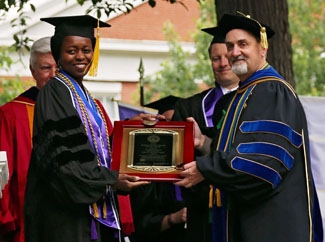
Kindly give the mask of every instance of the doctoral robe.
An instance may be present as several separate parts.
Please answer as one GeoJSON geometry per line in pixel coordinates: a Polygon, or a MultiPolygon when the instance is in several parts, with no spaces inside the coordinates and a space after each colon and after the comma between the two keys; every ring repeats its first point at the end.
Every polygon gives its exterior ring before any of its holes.
{"type": "Polygon", "coordinates": [[[7,156],[9,172],[9,181],[2,192],[4,194],[0,200],[0,235],[13,242],[24,242],[24,219],[23,208],[27,174],[32,146],[31,136],[32,138],[33,115],[35,100],[39,91],[36,87],[32,87],[11,101],[5,104],[0,107],[0,151],[7,151],[7,156]]]}
{"type": "Polygon", "coordinates": [[[219,137],[212,147],[214,151],[210,157],[197,157],[197,167],[206,179],[226,193],[226,203],[222,205],[227,207],[227,242],[279,242],[288,241],[303,242],[322,241],[321,218],[310,165],[308,134],[306,119],[304,111],[297,95],[293,89],[270,65],[257,72],[249,79],[240,83],[239,88],[231,101],[222,126],[219,137]]]}
{"type": "Polygon", "coordinates": [[[184,223],[175,224],[171,226],[171,228],[161,232],[161,226],[164,216],[176,212],[184,207],[184,203],[181,199],[177,200],[177,196],[175,188],[172,183],[164,182],[153,182],[150,184],[138,187],[131,191],[130,195],[135,225],[135,233],[132,234],[131,239],[132,242],[150,242],[154,241],[159,242],[185,242],[185,234],[184,223]]]}
{"type": "MultiPolygon", "coordinates": [[[[185,121],[187,117],[193,117],[198,124],[202,133],[210,137],[217,135],[217,131],[213,124],[214,116],[213,118],[215,108],[223,109],[226,103],[222,100],[227,100],[229,96],[233,95],[233,92],[224,95],[220,86],[216,84],[216,87],[204,91],[187,98],[178,101],[175,106],[175,110],[173,118],[174,121],[185,121]]],[[[182,193],[188,210],[187,221],[186,241],[203,241],[210,242],[212,234],[209,213],[209,195],[210,187],[208,183],[203,182],[190,189],[182,189],[182,193]]],[[[200,155],[199,151],[195,151],[196,156],[200,155]]]]}
{"type": "MultiPolygon", "coordinates": [[[[57,79],[51,79],[40,91],[35,109],[33,148],[28,174],[25,198],[25,236],[26,242],[68,242],[112,241],[114,231],[97,222],[93,223],[89,205],[97,201],[103,197],[109,186],[117,183],[117,173],[104,166],[99,165],[94,150],[91,145],[82,122],[76,109],[68,86],[57,79]],[[91,235],[95,226],[99,238],[91,241],[91,235]]],[[[104,114],[108,127],[108,134],[112,133],[112,125],[99,101],[98,106],[104,114]]]]}

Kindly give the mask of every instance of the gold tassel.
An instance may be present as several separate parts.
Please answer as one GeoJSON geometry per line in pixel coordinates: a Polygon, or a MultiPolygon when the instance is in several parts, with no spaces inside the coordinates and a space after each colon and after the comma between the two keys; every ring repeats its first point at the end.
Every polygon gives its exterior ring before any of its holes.
{"type": "Polygon", "coordinates": [[[260,24],[261,27],[260,32],[260,37],[261,41],[260,43],[262,48],[266,48],[266,49],[268,48],[268,44],[266,30],[264,26],[263,28],[260,24]]]}
{"type": "Polygon", "coordinates": [[[99,57],[100,37],[100,33],[99,28],[100,30],[99,23],[99,19],[98,21],[96,33],[96,44],[95,44],[93,56],[91,65],[89,71],[89,76],[97,76],[98,65],[99,57]]]}
{"type": "Polygon", "coordinates": [[[97,203],[93,203],[92,205],[94,213],[94,217],[97,218],[99,218],[98,207],[97,208],[97,203]]]}
{"type": "Polygon", "coordinates": [[[213,187],[214,186],[210,185],[209,198],[209,208],[212,208],[213,206],[213,187]]]}
{"type": "Polygon", "coordinates": [[[107,216],[107,211],[106,202],[104,198],[103,205],[103,218],[105,218],[106,220],[107,216]]]}
{"type": "Polygon", "coordinates": [[[215,195],[216,197],[216,203],[217,207],[221,207],[222,205],[221,197],[221,193],[219,189],[216,189],[215,195]]]}

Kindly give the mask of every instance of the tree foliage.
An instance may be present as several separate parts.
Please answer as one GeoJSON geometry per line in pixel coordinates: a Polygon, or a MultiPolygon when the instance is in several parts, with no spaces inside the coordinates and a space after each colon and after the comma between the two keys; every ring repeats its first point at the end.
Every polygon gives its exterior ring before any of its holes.
{"type": "MultiPolygon", "coordinates": [[[[27,88],[33,85],[33,83],[28,81],[24,82],[21,80],[19,76],[15,76],[15,78],[1,77],[0,80],[0,105],[1,105],[7,102],[15,97],[27,88]]],[[[2,69],[8,71],[10,70],[11,66],[14,62],[13,61],[10,57],[10,52],[14,50],[10,49],[6,49],[2,46],[0,49],[0,69],[2,69]]]]}
{"type": "Polygon", "coordinates": [[[194,55],[197,60],[195,64],[191,64],[189,60],[190,54],[185,52],[182,48],[180,43],[178,40],[179,37],[171,24],[167,22],[164,28],[164,34],[169,43],[169,50],[170,58],[162,63],[161,62],[162,69],[152,76],[147,76],[143,79],[146,84],[145,103],[150,102],[169,95],[173,95],[181,97],[187,97],[199,91],[197,82],[203,82],[210,86],[214,85],[214,77],[211,69],[211,65],[208,52],[208,47],[212,38],[213,37],[201,31],[202,28],[215,26],[215,19],[216,15],[213,7],[214,5],[214,0],[206,0],[201,2],[201,15],[196,24],[196,30],[192,33],[195,44],[195,51],[194,55]]]}
{"type": "Polygon", "coordinates": [[[28,23],[30,19],[29,15],[29,11],[35,12],[36,10],[35,6],[31,3],[28,2],[31,0],[21,0],[16,2],[15,0],[3,0],[5,1],[0,1],[0,11],[2,18],[6,18],[6,13],[12,8],[16,8],[17,13],[17,17],[13,18],[10,22],[12,27],[19,27],[20,31],[17,33],[13,35],[14,44],[11,46],[19,53],[23,53],[21,52],[25,50],[29,51],[30,49],[29,45],[32,40],[28,37],[26,35],[28,23]]]}
{"type": "Polygon", "coordinates": [[[0,106],[5,103],[11,100],[23,91],[26,87],[20,79],[20,78],[21,77],[17,76],[13,79],[6,79],[4,78],[0,79],[0,87],[1,85],[0,92],[0,106]]]}
{"type": "Polygon", "coordinates": [[[214,0],[206,0],[201,3],[201,14],[200,18],[196,22],[197,27],[197,31],[193,35],[195,43],[196,50],[195,55],[197,62],[194,66],[193,71],[195,80],[199,80],[208,85],[209,86],[213,86],[215,81],[214,80],[214,76],[212,70],[208,49],[208,48],[213,37],[201,31],[201,29],[211,27],[216,25],[216,14],[214,6],[214,0]]]}
{"type": "Polygon", "coordinates": [[[158,99],[169,95],[173,95],[181,97],[184,97],[192,94],[198,90],[198,86],[194,81],[194,77],[191,64],[186,60],[189,59],[190,54],[182,50],[182,47],[178,40],[178,36],[174,29],[173,25],[169,22],[166,22],[163,31],[168,41],[170,58],[165,61],[161,63],[162,70],[158,71],[155,75],[145,77],[144,82],[147,89],[145,93],[145,103],[152,101],[154,99],[158,99]]]}
{"type": "MultiPolygon", "coordinates": [[[[19,85],[21,84],[17,77],[14,79],[9,79],[9,80],[4,77],[0,79],[0,106],[14,97],[20,92],[23,90],[19,85]]],[[[13,62],[11,58],[10,59],[8,50],[1,48],[0,49],[0,69],[9,70],[13,62]]]]}
{"type": "Polygon", "coordinates": [[[315,0],[311,1],[301,0],[289,0],[289,9],[290,29],[293,36],[292,48],[293,50],[293,64],[295,76],[296,88],[298,93],[304,95],[325,96],[325,34],[324,30],[325,18],[325,4],[324,0],[315,0]]]}
{"type": "Polygon", "coordinates": [[[0,9],[5,11],[8,12],[10,8],[15,8],[17,7],[18,9],[18,13],[22,8],[23,10],[23,7],[31,0],[18,0],[20,1],[12,0],[3,0],[1,1],[0,2],[0,9]]]}
{"type": "MultiPolygon", "coordinates": [[[[111,13],[116,12],[118,11],[129,12],[130,12],[133,7],[134,0],[116,0],[112,1],[108,0],[91,0],[92,6],[87,10],[90,11],[99,9],[104,11],[109,17],[111,13]]],[[[14,8],[18,8],[18,12],[20,12],[25,6],[29,4],[31,7],[35,9],[34,5],[30,3],[30,0],[1,0],[0,3],[0,10],[9,11],[9,9],[14,8]]],[[[170,4],[178,3],[183,5],[186,6],[183,2],[182,0],[164,0],[166,1],[172,3],[170,4]]],[[[90,0],[75,0],[78,4],[82,6],[85,2],[90,2],[90,0]]],[[[155,7],[156,5],[156,0],[148,0],[148,2],[151,7],[155,7]]],[[[67,2],[70,0],[64,0],[67,2]]],[[[144,1],[146,0],[141,0],[144,1]]],[[[199,1],[201,0],[196,0],[199,1]]]]}
{"type": "Polygon", "coordinates": [[[9,70],[11,65],[13,64],[13,60],[10,58],[10,54],[8,53],[11,51],[3,47],[0,47],[0,68],[7,71],[9,70]]]}
{"type": "MultiPolygon", "coordinates": [[[[86,13],[96,13],[98,18],[100,18],[103,12],[108,17],[113,13],[122,12],[126,13],[130,13],[131,11],[134,7],[133,2],[134,4],[134,0],[117,0],[113,1],[101,0],[91,0],[92,4],[87,10],[86,13]]],[[[171,3],[172,4],[177,3],[182,5],[185,7],[187,6],[181,1],[183,0],[164,0],[171,3]]],[[[156,7],[156,0],[148,0],[148,4],[152,7],[156,7]]],[[[77,0],[77,4],[83,5],[84,3],[90,1],[88,0],[77,0]]],[[[143,2],[146,0],[142,0],[143,2]]]]}

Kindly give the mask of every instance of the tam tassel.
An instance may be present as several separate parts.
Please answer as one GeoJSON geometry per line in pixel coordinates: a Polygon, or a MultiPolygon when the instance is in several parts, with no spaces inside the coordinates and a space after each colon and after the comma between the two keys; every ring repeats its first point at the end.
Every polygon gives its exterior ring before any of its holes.
{"type": "Polygon", "coordinates": [[[99,58],[100,52],[99,54],[100,46],[100,33],[99,28],[100,30],[99,23],[99,19],[98,22],[96,34],[96,44],[95,44],[93,56],[91,65],[89,71],[89,76],[97,76],[98,64],[99,58]]]}
{"type": "Polygon", "coordinates": [[[99,218],[99,214],[98,210],[97,203],[93,203],[92,205],[94,213],[94,217],[97,218],[99,218]]]}
{"type": "Polygon", "coordinates": [[[266,48],[266,49],[268,48],[268,44],[266,31],[265,27],[261,27],[260,32],[260,37],[261,41],[260,43],[262,48],[266,48]]]}

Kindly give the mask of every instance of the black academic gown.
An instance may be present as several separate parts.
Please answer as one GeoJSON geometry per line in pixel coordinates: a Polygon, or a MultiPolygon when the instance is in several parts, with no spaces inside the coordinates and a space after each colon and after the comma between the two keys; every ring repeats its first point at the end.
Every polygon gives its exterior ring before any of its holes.
{"type": "Polygon", "coordinates": [[[184,242],[185,234],[184,223],[175,224],[165,231],[161,231],[161,226],[164,216],[176,212],[184,207],[184,202],[176,199],[176,194],[175,187],[172,183],[164,182],[153,182],[150,184],[138,187],[131,191],[130,195],[135,227],[135,233],[132,234],[131,239],[132,242],[184,242]]]}
{"type": "Polygon", "coordinates": [[[198,124],[202,132],[203,133],[209,136],[213,136],[214,135],[210,133],[213,131],[209,128],[208,128],[205,120],[205,116],[204,112],[202,108],[202,101],[203,99],[211,89],[209,89],[199,93],[198,93],[192,96],[177,101],[174,108],[174,114],[172,120],[175,121],[185,121],[187,117],[194,117],[194,118],[198,124]]]}
{"type": "MultiPolygon", "coordinates": [[[[187,220],[186,241],[189,242],[211,242],[211,234],[212,234],[209,221],[209,192],[210,188],[208,182],[203,182],[190,189],[182,189],[182,193],[187,207],[187,220]]],[[[207,127],[205,114],[202,107],[202,101],[207,94],[212,89],[209,89],[202,92],[176,102],[174,115],[172,120],[177,121],[185,121],[187,117],[194,117],[200,128],[202,133],[210,137],[213,137],[217,135],[218,131],[215,127],[207,127]]],[[[228,101],[234,92],[232,92],[221,97],[217,102],[215,107],[219,110],[227,109],[228,101]]],[[[199,151],[195,151],[196,156],[200,155],[199,151]]]]}
{"type": "Polygon", "coordinates": [[[310,164],[308,134],[305,114],[301,104],[293,89],[286,82],[277,80],[273,77],[267,81],[261,81],[261,77],[273,75],[272,71],[265,73],[263,69],[259,75],[241,84],[230,107],[219,139],[213,147],[214,152],[211,157],[197,157],[197,167],[206,179],[226,193],[228,213],[228,242],[274,242],[293,241],[298,242],[317,241],[314,236],[323,237],[315,232],[315,227],[321,227],[321,218],[317,206],[317,202],[310,164]],[[228,131],[233,129],[234,133],[228,131]]]}
{"type": "MultiPolygon", "coordinates": [[[[67,87],[55,79],[51,79],[40,91],[35,108],[33,149],[28,173],[25,197],[25,242],[90,242],[90,235],[91,217],[89,211],[89,205],[103,196],[107,185],[111,185],[117,183],[117,174],[104,167],[98,166],[94,153],[76,109],[72,105],[71,97],[67,87]]],[[[110,230],[104,233],[105,228],[97,223],[99,237],[98,242],[103,240],[102,236],[109,236],[110,230]],[[99,227],[104,228],[102,231],[99,227]]]]}

